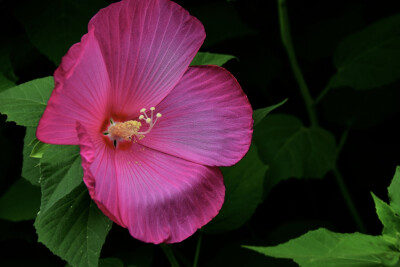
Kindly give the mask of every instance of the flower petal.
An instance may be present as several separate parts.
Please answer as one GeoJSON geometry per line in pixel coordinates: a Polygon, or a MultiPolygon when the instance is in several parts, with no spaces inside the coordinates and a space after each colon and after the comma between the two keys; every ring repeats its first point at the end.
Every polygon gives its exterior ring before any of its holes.
{"type": "Polygon", "coordinates": [[[79,143],[76,131],[76,121],[79,121],[89,129],[93,129],[98,130],[101,119],[106,111],[107,99],[107,92],[110,86],[107,71],[97,42],[94,36],[94,32],[92,29],[89,33],[83,36],[80,43],[75,44],[69,49],[68,53],[64,56],[60,65],[55,72],[54,76],[55,82],[55,87],[37,129],[37,138],[43,142],[55,144],[77,144],[79,143]]]}
{"type": "Polygon", "coordinates": [[[89,27],[94,27],[96,37],[99,42],[108,70],[113,91],[113,106],[115,113],[138,112],[141,108],[154,106],[160,102],[178,82],[203,42],[205,37],[204,29],[201,23],[180,6],[168,0],[124,0],[99,11],[90,22],[89,27]]]}
{"type": "Polygon", "coordinates": [[[235,164],[247,153],[251,142],[253,121],[252,116],[252,109],[247,97],[234,77],[225,69],[215,66],[200,66],[189,68],[179,83],[171,92],[157,107],[157,111],[163,114],[151,131],[140,141],[142,145],[201,164],[212,166],[227,166],[235,164]]]}
{"type": "Polygon", "coordinates": [[[82,164],[84,171],[84,180],[91,196],[103,212],[118,224],[129,229],[131,235],[140,240],[157,244],[163,242],[168,243],[179,242],[193,234],[198,229],[207,223],[216,216],[222,205],[224,199],[225,189],[221,172],[218,168],[204,166],[177,158],[142,146],[136,143],[131,146],[131,150],[125,150],[113,149],[93,143],[83,127],[78,125],[78,130],[81,143],[82,164]]]}

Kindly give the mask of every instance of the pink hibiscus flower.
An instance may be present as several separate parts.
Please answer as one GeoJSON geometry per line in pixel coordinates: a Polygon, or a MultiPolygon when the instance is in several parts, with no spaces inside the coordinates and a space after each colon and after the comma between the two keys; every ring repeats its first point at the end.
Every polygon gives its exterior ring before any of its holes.
{"type": "Polygon", "coordinates": [[[221,173],[217,166],[230,166],[239,161],[249,149],[252,133],[252,110],[247,98],[235,78],[225,69],[215,66],[202,66],[188,67],[204,40],[205,32],[201,23],[180,6],[168,0],[123,0],[99,11],[90,21],[87,34],[82,37],[81,42],[72,46],[55,72],[55,87],[37,130],[37,138],[43,142],[57,144],[80,145],[84,175],[83,179],[92,198],[105,215],[118,224],[129,229],[130,235],[142,241],[156,243],[169,243],[182,241],[216,216],[223,203],[225,190],[221,173]]]}

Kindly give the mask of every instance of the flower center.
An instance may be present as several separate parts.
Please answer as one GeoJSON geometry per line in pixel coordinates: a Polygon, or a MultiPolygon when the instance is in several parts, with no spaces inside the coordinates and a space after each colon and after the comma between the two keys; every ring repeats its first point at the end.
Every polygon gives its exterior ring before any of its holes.
{"type": "Polygon", "coordinates": [[[157,113],[154,120],[154,113],[155,107],[150,107],[150,116],[148,116],[145,107],[140,110],[141,115],[139,116],[139,120],[143,120],[148,126],[146,131],[140,131],[141,126],[142,128],[142,123],[136,120],[131,120],[123,122],[115,122],[111,117],[110,121],[110,125],[104,135],[108,136],[113,142],[115,147],[117,146],[117,142],[122,141],[129,141],[136,142],[141,139],[145,137],[145,135],[149,133],[152,129],[158,120],[158,119],[162,117],[161,113],[157,113]]]}

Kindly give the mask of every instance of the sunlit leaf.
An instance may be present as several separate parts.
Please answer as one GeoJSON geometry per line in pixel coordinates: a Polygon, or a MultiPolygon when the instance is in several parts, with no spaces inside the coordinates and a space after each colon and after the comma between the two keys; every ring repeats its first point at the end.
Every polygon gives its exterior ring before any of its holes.
{"type": "Polygon", "coordinates": [[[31,127],[27,127],[26,130],[26,134],[24,140],[23,155],[23,159],[22,172],[21,176],[30,182],[34,185],[39,186],[40,174],[41,176],[40,172],[39,163],[40,163],[39,159],[30,157],[30,155],[34,145],[34,141],[36,141],[37,140],[35,135],[36,129],[36,128],[31,127]]]}
{"type": "Polygon", "coordinates": [[[112,223],[97,207],[91,200],[84,184],[82,183],[45,210],[40,211],[34,224],[39,238],[39,241],[45,245],[55,254],[59,256],[73,266],[97,266],[102,246],[109,231],[111,229],[112,223]]]}
{"type": "Polygon", "coordinates": [[[288,115],[277,115],[273,114],[264,118],[258,125],[254,132],[254,141],[257,146],[260,157],[269,167],[267,174],[272,179],[277,182],[291,177],[302,178],[323,178],[326,173],[333,168],[335,164],[337,151],[334,136],[329,132],[321,128],[316,127],[306,128],[296,117],[288,115]]]}
{"type": "Polygon", "coordinates": [[[254,123],[254,127],[258,125],[264,118],[267,115],[272,111],[287,102],[287,99],[285,99],[279,103],[263,108],[254,110],[253,115],[254,123]]]}
{"type": "Polygon", "coordinates": [[[379,87],[393,82],[400,79],[400,13],[378,21],[361,31],[354,34],[343,40],[336,50],[334,57],[334,62],[338,72],[332,77],[328,86],[333,87],[347,86],[359,89],[367,89],[379,87]]]}
{"type": "Polygon", "coordinates": [[[264,247],[244,246],[247,248],[272,257],[292,259],[302,267],[340,266],[344,267],[389,266],[395,266],[399,261],[400,252],[393,249],[393,245],[380,236],[372,236],[359,233],[347,234],[334,233],[328,230],[322,228],[317,230],[309,232],[298,238],[290,240],[286,243],[271,247],[264,247]]]}
{"type": "Polygon", "coordinates": [[[30,81],[26,83],[8,89],[0,93],[0,112],[7,115],[7,121],[13,121],[20,125],[30,127],[36,127],[41,116],[46,106],[46,105],[54,86],[53,77],[47,77],[30,81]]]}
{"type": "Polygon", "coordinates": [[[32,43],[45,55],[57,65],[60,63],[61,58],[67,51],[69,47],[75,43],[79,42],[83,34],[87,32],[87,26],[90,19],[99,9],[105,7],[106,3],[102,0],[89,0],[85,1],[73,0],[60,0],[56,1],[48,0],[40,1],[25,1],[24,4],[19,6],[16,13],[17,18],[24,27],[32,43]]]}
{"type": "Polygon", "coordinates": [[[23,179],[18,179],[0,198],[0,219],[3,219],[13,221],[22,221],[34,219],[36,215],[39,210],[40,202],[40,189],[31,185],[31,184],[23,179]]]}
{"type": "Polygon", "coordinates": [[[223,65],[230,60],[236,58],[235,56],[224,54],[220,54],[205,52],[198,52],[192,61],[190,65],[192,66],[199,65],[214,65],[221,66],[223,65]]]}
{"type": "Polygon", "coordinates": [[[396,233],[400,233],[400,218],[390,206],[372,193],[371,193],[374,200],[377,214],[384,227],[382,233],[385,235],[389,235],[395,237],[396,237],[396,233]]]}
{"type": "Polygon", "coordinates": [[[265,173],[268,167],[259,160],[258,156],[257,149],[253,144],[246,156],[237,164],[232,167],[226,168],[222,168],[226,190],[225,200],[222,208],[218,215],[203,229],[208,233],[225,232],[241,227],[247,220],[249,220],[262,200],[263,184],[265,173]]]}

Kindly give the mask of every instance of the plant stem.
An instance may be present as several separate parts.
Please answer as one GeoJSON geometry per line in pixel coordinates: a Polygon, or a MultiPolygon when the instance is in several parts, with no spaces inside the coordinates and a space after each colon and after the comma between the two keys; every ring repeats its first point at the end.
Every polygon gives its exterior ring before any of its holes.
{"type": "MultiPolygon", "coordinates": [[[[310,93],[297,60],[292,41],[290,31],[286,0],[278,0],[278,6],[280,29],[282,42],[287,52],[290,64],[296,80],[299,86],[301,94],[305,103],[311,124],[311,126],[318,126],[317,114],[315,108],[315,102],[310,93]]],[[[360,232],[366,233],[366,229],[344,182],[342,175],[335,164],[333,168],[333,173],[342,195],[353,218],[360,232]]],[[[347,138],[348,130],[346,130],[341,139],[338,148],[338,154],[339,154],[347,138]]],[[[329,89],[329,85],[320,95],[317,102],[324,96],[329,89]]]]}
{"type": "Polygon", "coordinates": [[[198,265],[198,263],[200,251],[202,240],[202,232],[199,232],[199,235],[196,248],[194,260],[193,265],[193,267],[197,267],[198,265]]]}
{"type": "Polygon", "coordinates": [[[336,181],[338,185],[342,195],[353,218],[354,221],[358,229],[361,233],[366,233],[366,227],[365,227],[357,210],[352,199],[344,182],[344,180],[340,172],[337,167],[338,166],[334,166],[333,170],[332,170],[336,181]]]}
{"type": "Polygon", "coordinates": [[[296,80],[299,86],[301,94],[303,98],[309,117],[312,126],[317,126],[318,122],[316,114],[314,107],[314,101],[311,96],[309,89],[305,81],[297,60],[294,49],[291,37],[288,16],[286,2],[286,0],[278,0],[278,10],[279,14],[280,30],[282,42],[287,52],[290,64],[296,80]]]}
{"type": "Polygon", "coordinates": [[[169,261],[171,265],[171,267],[178,267],[180,266],[176,259],[172,250],[170,246],[165,244],[160,244],[160,246],[163,250],[169,261]]]}

